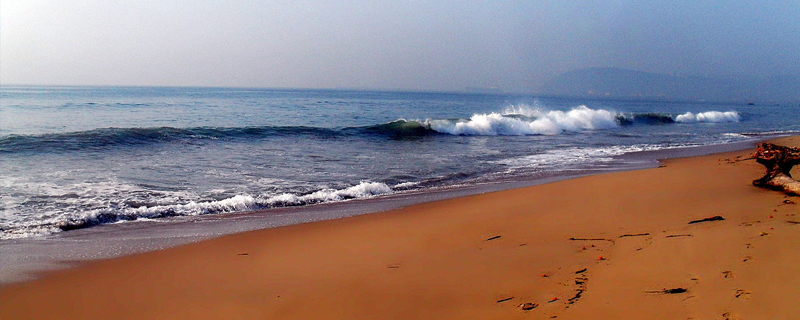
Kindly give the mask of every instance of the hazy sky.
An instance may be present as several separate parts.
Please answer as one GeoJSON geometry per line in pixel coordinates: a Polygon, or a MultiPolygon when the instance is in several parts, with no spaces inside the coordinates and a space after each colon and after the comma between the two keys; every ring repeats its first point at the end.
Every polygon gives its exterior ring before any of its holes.
{"type": "Polygon", "coordinates": [[[800,1],[567,1],[563,0],[545,1],[341,1],[148,0],[126,1],[88,0],[1,0],[0,5],[0,83],[11,84],[233,86],[315,88],[381,88],[431,90],[460,90],[466,87],[498,87],[507,91],[535,92],[544,81],[560,73],[583,67],[606,66],[682,75],[777,74],[800,73],[800,1]]]}

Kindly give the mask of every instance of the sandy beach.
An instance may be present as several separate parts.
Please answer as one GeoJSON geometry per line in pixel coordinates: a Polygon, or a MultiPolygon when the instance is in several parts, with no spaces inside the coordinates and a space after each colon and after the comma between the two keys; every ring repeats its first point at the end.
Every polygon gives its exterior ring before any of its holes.
{"type": "MultiPolygon", "coordinates": [[[[0,319],[567,319],[791,319],[800,314],[800,252],[800,208],[795,197],[752,186],[751,181],[762,176],[765,168],[752,160],[743,161],[753,150],[669,160],[661,168],[596,175],[548,184],[429,203],[381,213],[237,234],[160,251],[85,264],[76,268],[43,275],[37,280],[9,285],[0,290],[0,319]],[[717,216],[724,218],[694,223],[689,222],[717,216]]],[[[775,140],[780,145],[800,147],[800,136],[775,140]]]]}

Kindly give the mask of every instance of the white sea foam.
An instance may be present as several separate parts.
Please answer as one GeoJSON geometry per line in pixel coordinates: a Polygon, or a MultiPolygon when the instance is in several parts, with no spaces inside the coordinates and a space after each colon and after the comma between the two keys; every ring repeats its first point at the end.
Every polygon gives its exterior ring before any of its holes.
{"type": "Polygon", "coordinates": [[[414,187],[419,185],[421,183],[417,182],[403,182],[405,183],[400,183],[393,186],[393,189],[406,189],[414,187]]]}
{"type": "MultiPolygon", "coordinates": [[[[393,192],[392,188],[383,183],[373,182],[362,182],[357,185],[342,189],[325,189],[304,195],[297,195],[288,193],[275,196],[263,196],[255,197],[248,195],[238,195],[225,199],[214,201],[192,201],[181,204],[162,204],[150,206],[94,209],[77,216],[68,217],[57,214],[46,219],[7,221],[3,223],[5,230],[0,231],[0,239],[9,239],[51,234],[60,230],[60,226],[64,225],[66,218],[71,224],[80,225],[85,224],[90,225],[102,223],[111,223],[128,220],[152,219],[167,216],[192,216],[217,213],[238,212],[254,210],[265,208],[313,204],[363,198],[386,194],[393,192]]],[[[158,203],[164,203],[164,199],[159,199],[158,203]]]]}
{"type": "Polygon", "coordinates": [[[257,202],[252,196],[242,195],[236,195],[236,196],[218,201],[200,202],[191,201],[185,204],[161,205],[157,206],[136,208],[123,211],[126,215],[131,215],[137,217],[145,217],[147,218],[156,217],[165,213],[169,213],[177,215],[196,215],[212,213],[231,212],[251,210],[257,208],[257,202]]]}
{"type": "Polygon", "coordinates": [[[708,111],[695,114],[696,113],[688,112],[677,116],[675,120],[676,122],[687,123],[701,122],[702,123],[723,123],[740,122],[741,118],[737,111],[728,111],[724,112],[716,111],[708,111]]]}
{"type": "Polygon", "coordinates": [[[310,204],[368,197],[373,196],[391,193],[392,189],[384,183],[372,182],[361,182],[360,184],[344,189],[339,190],[329,189],[323,189],[307,195],[297,195],[287,193],[267,198],[260,202],[270,207],[281,206],[288,206],[310,204]]]}
{"type": "Polygon", "coordinates": [[[508,167],[506,172],[512,172],[523,169],[562,170],[574,165],[583,165],[591,162],[598,163],[611,161],[617,156],[627,153],[654,150],[662,149],[666,146],[646,144],[648,145],[615,146],[580,148],[580,147],[560,149],[554,149],[538,154],[500,160],[495,163],[504,165],[508,167]]]}
{"type": "Polygon", "coordinates": [[[743,139],[749,138],[748,136],[743,134],[737,133],[723,133],[722,136],[723,137],[727,138],[726,141],[732,139],[738,140],[743,139]]]}
{"type": "MultiPolygon", "coordinates": [[[[297,195],[287,193],[270,197],[255,197],[248,195],[238,195],[222,200],[201,202],[193,201],[183,204],[161,205],[148,207],[128,208],[116,214],[133,218],[151,218],[166,215],[174,215],[187,216],[217,213],[238,212],[274,207],[301,205],[337,201],[367,197],[384,194],[391,193],[392,189],[385,184],[372,182],[363,182],[357,185],[344,189],[337,190],[333,189],[323,189],[307,195],[297,195]]],[[[113,213],[108,210],[99,210],[89,214],[84,218],[91,219],[97,219],[101,214],[113,213]]]]}
{"type": "Polygon", "coordinates": [[[428,120],[427,125],[434,131],[456,135],[553,135],[565,132],[574,132],[601,129],[610,129],[619,126],[615,112],[601,109],[591,109],[585,106],[580,106],[568,111],[557,110],[547,111],[522,105],[509,107],[503,113],[474,114],[470,119],[457,121],[445,120],[428,120]]]}

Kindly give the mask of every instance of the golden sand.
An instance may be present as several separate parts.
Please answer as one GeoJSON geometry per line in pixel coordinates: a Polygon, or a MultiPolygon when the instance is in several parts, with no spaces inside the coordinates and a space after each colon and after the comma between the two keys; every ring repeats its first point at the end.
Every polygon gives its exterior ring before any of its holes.
{"type": "MultiPolygon", "coordinates": [[[[753,151],[746,151],[666,161],[662,168],[590,176],[544,185],[423,204],[377,214],[237,234],[170,249],[98,262],[42,276],[39,280],[7,286],[0,293],[0,319],[552,319],[794,319],[800,314],[800,211],[796,198],[751,186],[751,181],[762,176],[764,168],[753,161],[739,161],[753,151]],[[725,219],[689,224],[688,222],[719,215],[725,219]]],[[[800,138],[790,137],[776,143],[798,147],[800,138]]]]}

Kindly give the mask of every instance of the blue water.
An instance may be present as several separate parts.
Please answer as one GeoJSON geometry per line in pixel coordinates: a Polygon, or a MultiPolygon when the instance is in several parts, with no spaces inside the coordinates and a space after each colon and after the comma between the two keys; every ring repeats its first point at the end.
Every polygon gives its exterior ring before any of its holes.
{"type": "Polygon", "coordinates": [[[739,141],[760,134],[798,131],[797,106],[599,100],[508,95],[392,92],[201,88],[1,86],[0,92],[0,238],[31,237],[107,223],[185,215],[214,214],[364,198],[411,191],[553,175],[576,170],[614,168],[622,164],[616,156],[630,152],[739,141]]]}

